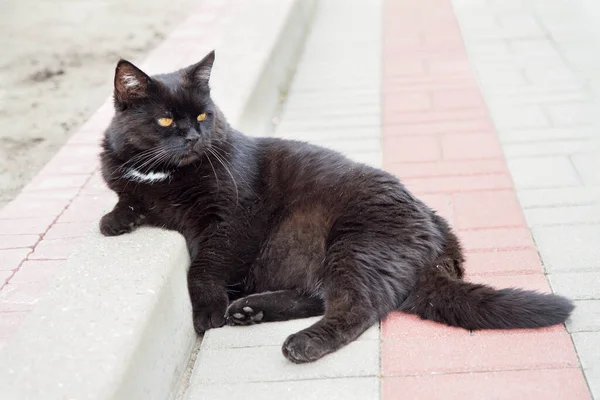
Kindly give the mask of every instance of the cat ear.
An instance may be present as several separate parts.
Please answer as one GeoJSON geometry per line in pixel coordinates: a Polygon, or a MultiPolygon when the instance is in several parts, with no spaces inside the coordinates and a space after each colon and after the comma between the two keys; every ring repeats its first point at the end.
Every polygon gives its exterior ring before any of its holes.
{"type": "Polygon", "coordinates": [[[133,64],[125,60],[120,60],[116,66],[114,82],[114,94],[115,102],[119,105],[128,105],[136,101],[147,97],[150,84],[151,78],[133,64]]]}
{"type": "Polygon", "coordinates": [[[199,86],[204,86],[208,87],[208,83],[210,78],[211,73],[213,64],[215,59],[215,54],[214,50],[207,55],[199,62],[187,68],[188,77],[194,85],[199,86]]]}

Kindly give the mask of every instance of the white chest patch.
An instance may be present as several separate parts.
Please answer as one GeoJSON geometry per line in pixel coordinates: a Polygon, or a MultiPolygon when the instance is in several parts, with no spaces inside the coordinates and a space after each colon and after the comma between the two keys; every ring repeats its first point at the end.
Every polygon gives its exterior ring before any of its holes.
{"type": "Polygon", "coordinates": [[[136,170],[132,168],[129,168],[123,177],[130,180],[142,183],[154,183],[163,181],[170,178],[171,174],[167,172],[155,172],[143,173],[136,170]]]}

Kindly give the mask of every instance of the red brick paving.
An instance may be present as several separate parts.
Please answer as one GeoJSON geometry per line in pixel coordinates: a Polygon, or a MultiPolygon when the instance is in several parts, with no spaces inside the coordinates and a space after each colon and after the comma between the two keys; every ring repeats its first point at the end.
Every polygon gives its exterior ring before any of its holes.
{"type": "Polygon", "coordinates": [[[452,399],[471,400],[491,399],[498,400],[533,399],[554,400],[577,399],[590,399],[582,372],[577,367],[567,369],[546,369],[518,371],[506,371],[429,375],[398,377],[384,379],[382,387],[382,398],[388,400],[414,399],[425,400],[452,399]],[[493,388],[493,394],[490,389],[493,388]]]}
{"type": "MultiPolygon", "coordinates": [[[[452,222],[467,251],[467,280],[499,287],[518,287],[546,292],[550,291],[534,244],[526,224],[493,126],[467,57],[450,0],[386,0],[384,13],[383,117],[384,168],[399,176],[411,190],[452,222]]],[[[387,400],[405,398],[433,399],[442,398],[480,399],[484,398],[587,399],[589,395],[573,346],[564,326],[533,330],[471,332],[467,330],[448,327],[395,312],[382,323],[382,399],[387,400]]]]}

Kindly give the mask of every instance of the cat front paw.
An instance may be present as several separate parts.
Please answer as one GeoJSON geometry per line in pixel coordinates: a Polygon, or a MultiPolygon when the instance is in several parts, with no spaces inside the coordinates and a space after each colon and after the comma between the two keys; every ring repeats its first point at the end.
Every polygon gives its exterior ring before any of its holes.
{"type": "Polygon", "coordinates": [[[194,311],[193,318],[194,327],[197,334],[202,334],[208,330],[213,328],[217,328],[225,325],[225,312],[228,304],[222,304],[216,303],[204,307],[198,311],[194,311]]]}
{"type": "Polygon", "coordinates": [[[230,304],[226,312],[226,323],[231,326],[242,325],[250,325],[262,322],[264,315],[263,311],[261,310],[246,304],[248,302],[243,298],[230,304]]]}
{"type": "Polygon", "coordinates": [[[101,233],[105,236],[116,236],[131,232],[136,226],[135,222],[131,221],[121,218],[113,212],[110,212],[102,217],[99,224],[99,228],[101,233]]]}

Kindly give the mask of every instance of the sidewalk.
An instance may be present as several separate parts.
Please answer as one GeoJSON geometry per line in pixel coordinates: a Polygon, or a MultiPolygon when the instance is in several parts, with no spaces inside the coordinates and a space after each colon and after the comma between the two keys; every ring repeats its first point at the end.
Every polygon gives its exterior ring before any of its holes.
{"type": "MultiPolygon", "coordinates": [[[[467,279],[500,287],[514,286],[544,291],[554,290],[576,299],[578,308],[568,325],[536,330],[470,332],[420,320],[397,312],[350,345],[314,364],[292,365],[279,354],[283,338],[312,322],[306,320],[213,330],[205,335],[184,398],[338,399],[521,399],[581,399],[600,398],[600,271],[598,241],[600,234],[600,180],[591,168],[591,140],[599,134],[592,127],[593,91],[589,84],[593,60],[583,58],[593,49],[582,47],[587,36],[577,16],[566,1],[510,0],[322,0],[274,135],[312,142],[342,151],[352,158],[387,170],[400,177],[411,190],[452,222],[467,251],[467,279]]],[[[83,234],[93,225],[111,198],[95,172],[96,142],[111,111],[108,107],[100,111],[60,152],[65,157],[48,165],[14,202],[0,211],[0,284],[0,331],[0,346],[10,346],[10,339],[83,234]]]]}

